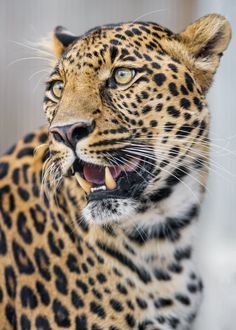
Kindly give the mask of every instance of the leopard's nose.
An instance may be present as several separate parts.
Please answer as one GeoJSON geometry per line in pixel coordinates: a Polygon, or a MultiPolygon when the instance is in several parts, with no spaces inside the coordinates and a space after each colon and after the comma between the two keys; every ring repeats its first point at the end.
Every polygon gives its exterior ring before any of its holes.
{"type": "Polygon", "coordinates": [[[56,141],[61,142],[68,146],[73,148],[75,151],[78,141],[79,141],[87,136],[92,133],[95,128],[95,122],[88,122],[82,121],[70,125],[58,126],[51,127],[50,130],[53,136],[56,141]]]}

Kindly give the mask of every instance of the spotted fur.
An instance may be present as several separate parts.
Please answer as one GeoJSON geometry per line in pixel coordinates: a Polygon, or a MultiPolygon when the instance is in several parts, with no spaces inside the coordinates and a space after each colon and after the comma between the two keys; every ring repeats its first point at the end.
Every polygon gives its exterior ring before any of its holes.
{"type": "Polygon", "coordinates": [[[155,23],[126,23],[97,27],[78,37],[60,27],[55,30],[54,45],[57,63],[49,78],[45,93],[44,108],[49,124],[49,128],[73,124],[77,121],[89,122],[93,128],[79,139],[72,148],[55,134],[48,134],[48,128],[39,129],[20,141],[0,159],[0,311],[1,329],[44,330],[66,329],[87,330],[121,330],[128,329],[151,330],[190,330],[197,313],[201,299],[203,285],[192,260],[193,242],[200,202],[203,196],[207,177],[209,144],[208,139],[209,116],[205,96],[210,85],[222,54],[230,39],[230,26],[223,16],[213,14],[202,18],[191,25],[182,33],[176,34],[155,23]],[[129,181],[122,177],[122,198],[111,193],[110,198],[89,200],[73,176],[68,174],[76,157],[88,163],[110,166],[124,163],[141,157],[144,165],[136,170],[141,178],[129,181]],[[128,85],[120,86],[115,83],[113,73],[119,67],[135,69],[135,75],[128,85]],[[64,85],[62,96],[58,99],[52,96],[52,84],[56,81],[62,81],[64,85]]]}

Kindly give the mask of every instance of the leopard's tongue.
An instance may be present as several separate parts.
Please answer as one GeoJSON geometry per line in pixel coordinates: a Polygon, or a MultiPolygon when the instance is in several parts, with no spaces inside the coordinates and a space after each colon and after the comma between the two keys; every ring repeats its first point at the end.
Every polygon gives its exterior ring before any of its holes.
{"type": "MultiPolygon", "coordinates": [[[[83,168],[83,174],[86,180],[90,182],[90,183],[99,184],[104,184],[105,182],[105,167],[97,165],[85,164],[83,168]]],[[[119,166],[114,166],[116,167],[110,167],[109,169],[113,179],[116,179],[120,174],[122,170],[119,166]]]]}

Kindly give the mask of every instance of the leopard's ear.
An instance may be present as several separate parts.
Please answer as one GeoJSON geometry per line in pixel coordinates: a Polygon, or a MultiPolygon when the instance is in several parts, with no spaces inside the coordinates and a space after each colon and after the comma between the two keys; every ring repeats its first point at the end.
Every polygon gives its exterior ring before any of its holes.
{"type": "Polygon", "coordinates": [[[70,45],[76,40],[78,39],[78,36],[76,36],[63,27],[62,26],[58,26],[54,29],[53,38],[53,46],[54,52],[57,58],[60,58],[61,56],[64,52],[66,48],[70,45]]]}
{"type": "Polygon", "coordinates": [[[204,93],[206,93],[212,82],[214,74],[219,64],[220,58],[227,47],[231,38],[231,28],[229,23],[224,16],[217,14],[211,14],[201,18],[190,25],[182,32],[175,35],[174,39],[180,43],[187,52],[189,56],[189,61],[195,77],[204,93]]]}

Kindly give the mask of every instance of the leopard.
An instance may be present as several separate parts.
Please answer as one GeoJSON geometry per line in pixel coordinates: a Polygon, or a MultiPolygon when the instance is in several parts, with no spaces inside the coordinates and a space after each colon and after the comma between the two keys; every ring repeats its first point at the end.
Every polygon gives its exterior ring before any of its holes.
{"type": "Polygon", "coordinates": [[[231,27],[227,19],[219,14],[209,14],[193,22],[181,32],[175,33],[154,22],[128,22],[98,26],[79,36],[60,26],[55,28],[50,42],[54,55],[51,71],[46,83],[43,105],[48,124],[26,135],[3,155],[0,164],[0,330],[50,330],[63,329],[90,330],[122,330],[127,329],[150,330],[191,330],[203,298],[203,283],[194,258],[194,247],[196,242],[199,210],[206,190],[210,146],[209,129],[210,117],[206,97],[223,53],[231,39],[231,27]]]}

